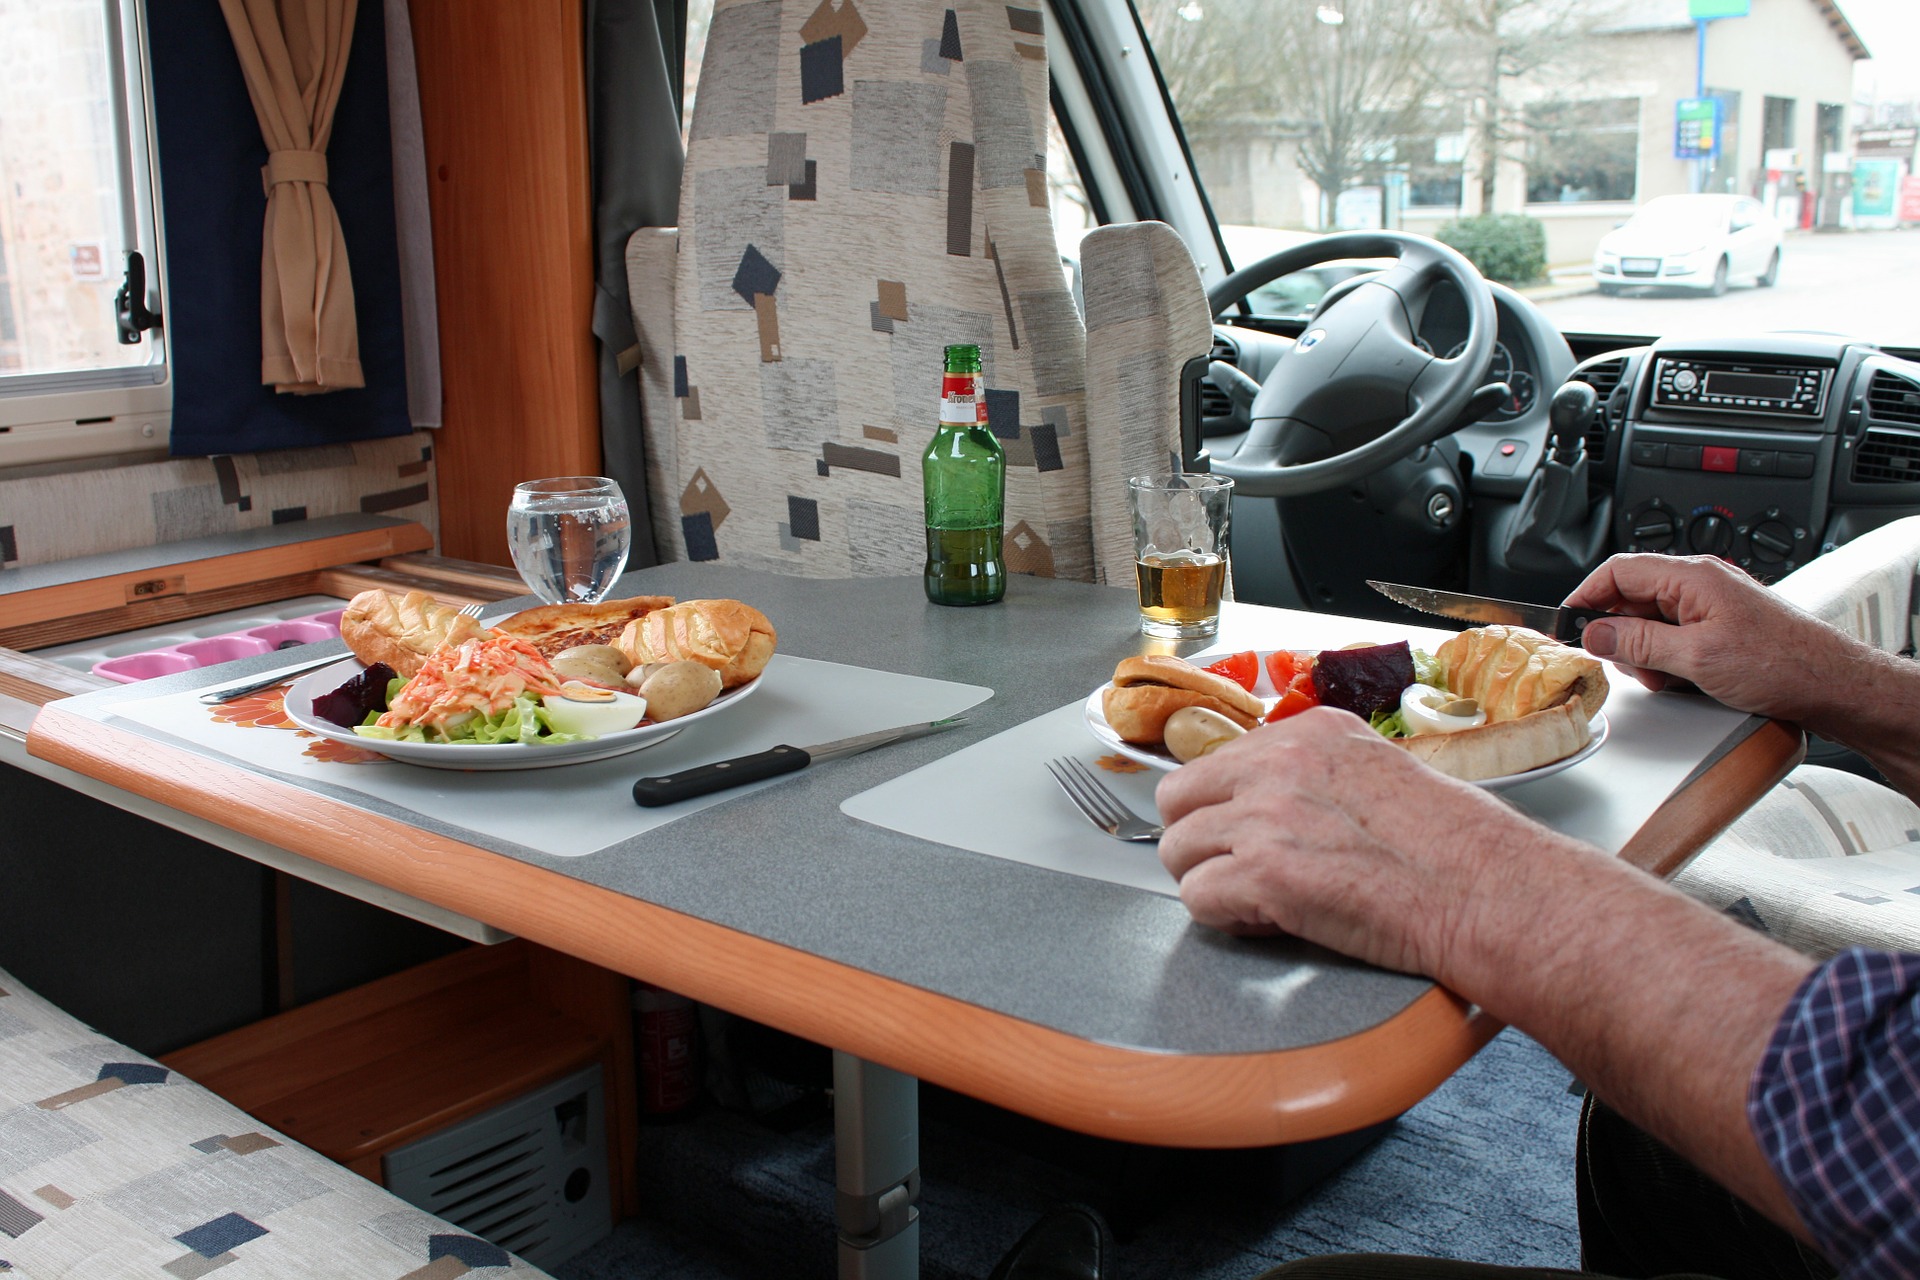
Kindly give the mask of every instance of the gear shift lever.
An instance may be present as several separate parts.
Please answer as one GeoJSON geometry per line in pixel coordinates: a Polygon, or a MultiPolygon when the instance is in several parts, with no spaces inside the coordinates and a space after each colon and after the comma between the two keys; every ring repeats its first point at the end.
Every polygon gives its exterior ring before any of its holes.
{"type": "Polygon", "coordinates": [[[1609,529],[1611,500],[1604,495],[1589,508],[1585,436],[1599,406],[1594,387],[1578,381],[1565,383],[1550,401],[1548,451],[1528,483],[1508,532],[1505,561],[1516,572],[1572,580],[1582,578],[1599,559],[1609,529]]]}

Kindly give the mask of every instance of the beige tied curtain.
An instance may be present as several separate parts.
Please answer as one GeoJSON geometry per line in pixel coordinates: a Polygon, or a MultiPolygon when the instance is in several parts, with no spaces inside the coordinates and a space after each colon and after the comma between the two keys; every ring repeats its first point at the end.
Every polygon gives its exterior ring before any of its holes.
{"type": "Polygon", "coordinates": [[[346,245],[327,186],[326,149],[354,32],[357,0],[220,0],[270,157],[262,175],[267,199],[262,252],[262,381],[282,392],[310,394],[365,386],[359,358],[353,294],[346,245]]]}

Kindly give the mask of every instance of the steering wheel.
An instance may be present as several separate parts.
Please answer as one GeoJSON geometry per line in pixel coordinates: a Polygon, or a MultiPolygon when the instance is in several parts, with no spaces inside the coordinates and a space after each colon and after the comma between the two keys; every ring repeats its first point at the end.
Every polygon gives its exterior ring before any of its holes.
{"type": "Polygon", "coordinates": [[[1208,292],[1215,317],[1260,285],[1303,268],[1337,259],[1393,257],[1395,266],[1331,292],[1262,385],[1223,361],[1211,366],[1215,382],[1242,404],[1251,390],[1250,428],[1237,451],[1212,458],[1211,471],[1233,478],[1241,495],[1285,498],[1320,492],[1359,480],[1450,432],[1473,399],[1492,356],[1498,322],[1491,290],[1474,266],[1458,252],[1436,241],[1394,231],[1334,234],[1270,256],[1235,273],[1208,292]],[[1417,343],[1413,318],[1425,297],[1443,280],[1457,285],[1467,304],[1468,330],[1463,349],[1451,359],[1438,358],[1417,343]]]}

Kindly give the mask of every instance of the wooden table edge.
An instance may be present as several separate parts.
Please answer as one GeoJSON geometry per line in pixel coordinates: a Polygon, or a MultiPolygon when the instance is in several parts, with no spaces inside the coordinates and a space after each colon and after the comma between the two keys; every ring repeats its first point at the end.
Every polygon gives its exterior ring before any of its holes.
{"type": "Polygon", "coordinates": [[[1805,736],[1797,727],[1778,721],[1751,716],[1661,804],[1620,851],[1620,857],[1658,877],[1669,878],[1806,757],[1805,736]]]}
{"type": "Polygon", "coordinates": [[[1399,1115],[1431,1092],[1501,1029],[1501,1024],[1438,986],[1365,1032],[1311,1046],[1257,1053],[1185,1054],[1095,1042],[741,932],[429,832],[65,710],[57,702],[41,710],[27,738],[30,754],[501,928],[545,946],[1044,1121],[1098,1137],[1180,1147],[1253,1147],[1308,1140],[1356,1130],[1399,1115]],[[1400,1067],[1390,1079],[1379,1070],[1384,1062],[1400,1067]]]}

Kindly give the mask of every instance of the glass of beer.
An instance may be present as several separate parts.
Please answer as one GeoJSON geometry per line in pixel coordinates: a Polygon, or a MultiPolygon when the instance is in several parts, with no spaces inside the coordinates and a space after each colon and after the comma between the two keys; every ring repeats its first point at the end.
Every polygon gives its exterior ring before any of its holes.
{"type": "Polygon", "coordinates": [[[1158,638],[1179,640],[1212,637],[1218,631],[1220,607],[1229,579],[1229,537],[1232,479],[1205,474],[1162,474],[1132,477],[1128,482],[1134,530],[1141,633],[1158,638]]]}

